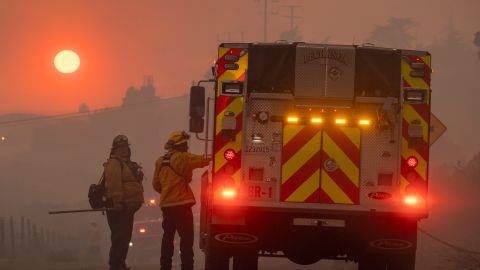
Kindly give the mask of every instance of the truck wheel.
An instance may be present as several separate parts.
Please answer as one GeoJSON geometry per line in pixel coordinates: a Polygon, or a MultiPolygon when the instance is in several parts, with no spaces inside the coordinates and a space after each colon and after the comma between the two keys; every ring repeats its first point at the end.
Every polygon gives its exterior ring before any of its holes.
{"type": "Polygon", "coordinates": [[[205,252],[205,270],[229,270],[229,260],[230,256],[224,251],[218,248],[207,248],[205,252]]]}
{"type": "Polygon", "coordinates": [[[253,270],[257,270],[258,268],[258,253],[255,249],[254,251],[250,251],[238,253],[233,256],[233,270],[246,270],[244,269],[253,270]]]}
{"type": "Polygon", "coordinates": [[[286,249],[283,251],[287,258],[291,261],[297,264],[302,265],[310,265],[315,263],[319,261],[321,258],[317,252],[310,250],[305,249],[307,248],[293,248],[291,249],[286,249]]]}
{"type": "Polygon", "coordinates": [[[376,254],[366,254],[359,259],[358,268],[358,270],[385,270],[387,265],[386,259],[384,255],[376,254]]]}
{"type": "Polygon", "coordinates": [[[391,256],[391,258],[388,263],[388,269],[391,270],[415,270],[415,253],[407,253],[405,254],[395,254],[391,256]]]}

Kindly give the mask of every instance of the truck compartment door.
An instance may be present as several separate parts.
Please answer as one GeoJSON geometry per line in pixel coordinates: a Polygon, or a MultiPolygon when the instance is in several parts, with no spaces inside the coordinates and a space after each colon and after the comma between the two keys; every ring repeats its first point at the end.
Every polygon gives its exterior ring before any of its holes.
{"type": "Polygon", "coordinates": [[[312,203],[319,202],[319,198],[321,153],[321,142],[322,132],[319,127],[310,125],[285,125],[283,129],[282,169],[280,200],[287,202],[307,202],[312,203]]]}
{"type": "Polygon", "coordinates": [[[332,204],[359,204],[359,188],[360,166],[360,129],[352,127],[327,127],[323,130],[323,134],[321,158],[321,162],[322,166],[321,175],[320,202],[332,204]]]}

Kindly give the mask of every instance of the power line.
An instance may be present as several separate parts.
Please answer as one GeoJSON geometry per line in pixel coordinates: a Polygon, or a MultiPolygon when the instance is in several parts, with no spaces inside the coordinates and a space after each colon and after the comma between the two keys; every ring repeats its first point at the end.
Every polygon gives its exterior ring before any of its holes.
{"type": "Polygon", "coordinates": [[[91,115],[112,112],[116,111],[137,109],[146,104],[153,103],[157,103],[163,101],[162,99],[153,99],[147,101],[135,103],[134,104],[118,106],[93,110],[86,112],[79,112],[59,114],[46,116],[42,116],[23,119],[16,120],[12,120],[0,122],[0,127],[21,125],[28,124],[34,122],[65,119],[77,118],[91,115]]]}
{"type": "Polygon", "coordinates": [[[460,247],[454,244],[448,242],[439,238],[424,230],[420,228],[418,228],[419,231],[432,239],[455,250],[464,253],[466,253],[474,255],[480,255],[480,251],[476,251],[460,247]]]}
{"type": "Polygon", "coordinates": [[[281,7],[285,8],[289,8],[290,10],[290,15],[286,16],[282,16],[290,19],[290,30],[292,31],[294,28],[294,23],[295,19],[303,19],[303,17],[301,16],[296,16],[294,15],[296,7],[297,8],[301,8],[304,6],[296,5],[282,5],[281,7]]]}

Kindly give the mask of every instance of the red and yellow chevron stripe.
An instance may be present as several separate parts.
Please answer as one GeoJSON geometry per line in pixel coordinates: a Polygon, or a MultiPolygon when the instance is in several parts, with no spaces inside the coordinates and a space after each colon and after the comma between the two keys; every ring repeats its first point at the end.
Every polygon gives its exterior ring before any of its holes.
{"type": "Polygon", "coordinates": [[[281,201],[294,202],[319,202],[320,173],[321,153],[321,131],[317,126],[293,125],[288,125],[284,127],[283,134],[282,167],[281,201]]]}
{"type": "Polygon", "coordinates": [[[213,175],[214,183],[214,187],[216,181],[223,181],[225,177],[232,177],[238,186],[241,179],[241,154],[242,140],[243,114],[244,98],[233,96],[221,96],[222,81],[230,81],[234,80],[241,81],[245,80],[245,74],[248,63],[248,54],[245,48],[235,48],[219,47],[217,65],[217,85],[215,115],[214,157],[213,175]],[[222,139],[222,121],[227,111],[232,114],[236,121],[236,136],[234,141],[226,141],[222,139]],[[240,67],[236,70],[228,70],[224,69],[224,64],[228,62],[224,58],[226,54],[238,56],[239,60],[236,62],[240,67]],[[224,157],[224,152],[228,149],[233,149],[236,153],[236,157],[232,162],[228,162],[224,157]]]}
{"type": "Polygon", "coordinates": [[[330,127],[323,130],[315,126],[293,125],[284,126],[283,137],[282,170],[281,201],[294,202],[350,204],[359,204],[360,139],[360,132],[359,128],[339,127],[330,127]],[[328,162],[329,166],[325,167],[328,162]]]}
{"type": "Polygon", "coordinates": [[[414,55],[407,54],[402,57],[401,68],[403,83],[403,90],[412,88],[425,91],[425,102],[421,103],[403,104],[402,136],[402,161],[400,183],[401,192],[404,194],[409,185],[421,186],[426,187],[428,174],[429,150],[430,103],[430,88],[431,66],[431,58],[430,54],[414,55]],[[408,134],[409,126],[413,124],[422,128],[422,138],[417,139],[417,142],[412,142],[408,134]],[[424,77],[412,77],[410,73],[414,70],[409,63],[424,63],[424,71],[424,77]],[[418,160],[418,164],[413,170],[406,165],[406,159],[412,156],[418,160]]]}
{"type": "Polygon", "coordinates": [[[359,204],[359,188],[360,166],[360,129],[351,127],[330,127],[325,129],[323,133],[322,154],[322,164],[323,166],[321,178],[321,188],[320,203],[349,204],[359,204]],[[328,163],[336,164],[336,168],[328,163]]]}

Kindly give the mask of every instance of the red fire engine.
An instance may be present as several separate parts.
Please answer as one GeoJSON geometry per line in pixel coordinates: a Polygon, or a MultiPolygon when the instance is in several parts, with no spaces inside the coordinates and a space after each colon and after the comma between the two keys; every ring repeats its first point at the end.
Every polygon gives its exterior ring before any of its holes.
{"type": "Polygon", "coordinates": [[[429,145],[431,56],[428,52],[374,47],[295,43],[234,43],[220,45],[214,71],[214,90],[205,103],[205,87],[192,86],[190,105],[190,132],[205,133],[207,151],[213,155],[213,167],[202,178],[200,242],[206,256],[205,270],[229,269],[230,258],[234,269],[257,269],[258,256],[284,256],[296,263],[304,265],[314,263],[321,259],[337,259],[357,262],[361,270],[414,269],[417,235],[417,221],[428,216],[427,203],[429,145]]]}

